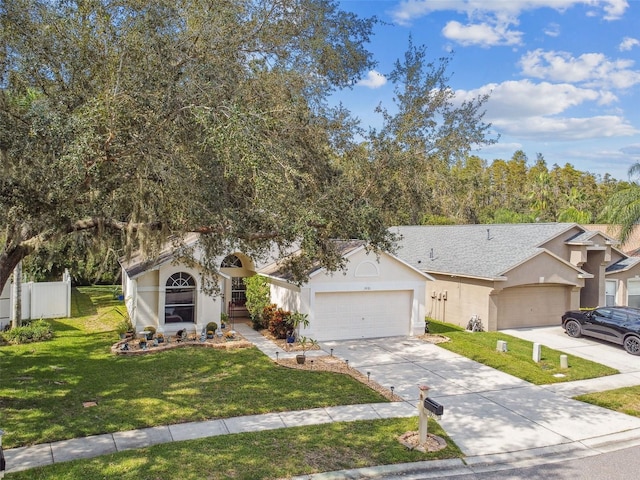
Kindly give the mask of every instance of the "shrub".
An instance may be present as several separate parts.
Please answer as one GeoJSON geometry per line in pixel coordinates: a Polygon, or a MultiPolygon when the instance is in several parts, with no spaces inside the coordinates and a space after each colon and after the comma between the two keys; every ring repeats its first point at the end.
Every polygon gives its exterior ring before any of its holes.
{"type": "Polygon", "coordinates": [[[268,321],[263,316],[264,309],[269,306],[270,298],[270,287],[265,277],[255,276],[244,278],[243,280],[246,286],[246,301],[245,305],[250,315],[254,329],[259,330],[268,325],[268,321]]]}
{"type": "Polygon", "coordinates": [[[146,326],[145,328],[144,326],[144,331],[151,332],[151,337],[153,337],[154,336],[156,332],[156,328],[152,326],[146,326]]]}
{"type": "Polygon", "coordinates": [[[2,334],[4,338],[8,343],[15,344],[21,344],[48,340],[53,338],[54,333],[51,324],[42,320],[37,320],[20,327],[14,328],[2,334]]]}
{"type": "Polygon", "coordinates": [[[218,324],[215,322],[209,322],[206,326],[206,331],[215,333],[218,328],[218,324]]]}
{"type": "Polygon", "coordinates": [[[278,308],[276,304],[269,304],[264,307],[262,313],[261,318],[262,328],[267,328],[271,320],[274,316],[278,308]]]}
{"type": "Polygon", "coordinates": [[[285,339],[288,331],[292,330],[293,328],[291,320],[291,312],[276,307],[271,313],[267,327],[270,333],[278,339],[285,339]]]}

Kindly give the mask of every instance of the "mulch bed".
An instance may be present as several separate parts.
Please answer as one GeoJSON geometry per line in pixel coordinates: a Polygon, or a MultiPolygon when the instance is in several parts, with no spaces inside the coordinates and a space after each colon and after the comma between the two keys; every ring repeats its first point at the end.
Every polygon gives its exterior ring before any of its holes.
{"type": "Polygon", "coordinates": [[[223,337],[215,337],[212,339],[207,339],[203,342],[196,338],[193,334],[184,341],[178,341],[174,339],[160,343],[156,347],[152,341],[148,341],[146,350],[140,347],[140,339],[134,339],[128,338],[115,343],[111,348],[112,353],[118,355],[142,355],[164,351],[177,348],[190,347],[198,347],[224,349],[246,348],[253,347],[252,343],[244,339],[240,334],[236,333],[234,339],[226,339],[223,337]],[[124,344],[127,344],[128,348],[123,350],[124,344]]]}

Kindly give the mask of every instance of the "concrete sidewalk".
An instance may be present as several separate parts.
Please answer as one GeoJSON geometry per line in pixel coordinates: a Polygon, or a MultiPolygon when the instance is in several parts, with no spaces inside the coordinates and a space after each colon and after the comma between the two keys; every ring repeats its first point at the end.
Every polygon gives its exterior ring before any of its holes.
{"type": "MultiPolygon", "coordinates": [[[[415,338],[404,337],[322,343],[323,351],[311,351],[306,355],[325,355],[333,349],[333,355],[349,361],[350,366],[359,370],[383,386],[394,387],[394,393],[403,398],[402,402],[353,405],[223,419],[166,426],[116,433],[6,450],[8,472],[80,458],[86,458],[163,443],[228,434],[352,420],[416,416],[420,385],[429,385],[430,396],[446,407],[439,423],[466,455],[464,459],[384,466],[306,476],[299,478],[383,478],[402,474],[403,478],[431,478],[501,468],[508,464],[521,466],[534,461],[549,462],[597,454],[615,449],[640,445],[640,419],[572,400],[573,395],[640,383],[640,375],[633,373],[571,383],[536,386],[415,338]]],[[[292,357],[295,353],[285,352],[245,324],[237,323],[234,328],[272,359],[292,357]]]]}
{"type": "Polygon", "coordinates": [[[84,459],[117,452],[177,441],[190,440],[229,434],[260,431],[344,421],[405,417],[416,416],[416,408],[405,402],[396,402],[328,407],[298,411],[246,416],[199,422],[193,422],[99,435],[32,446],[5,450],[7,473],[78,459],[84,459]]]}

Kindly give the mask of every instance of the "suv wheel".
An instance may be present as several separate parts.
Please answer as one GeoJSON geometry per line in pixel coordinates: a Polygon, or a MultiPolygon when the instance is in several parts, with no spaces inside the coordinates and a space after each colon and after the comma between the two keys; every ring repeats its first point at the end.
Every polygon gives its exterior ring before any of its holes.
{"type": "Polygon", "coordinates": [[[624,341],[624,347],[626,351],[630,354],[635,355],[640,355],[640,338],[631,334],[630,336],[626,337],[624,341]]]}
{"type": "Polygon", "coordinates": [[[566,332],[570,337],[577,338],[581,336],[581,329],[580,325],[577,321],[573,320],[570,320],[566,322],[565,326],[565,330],[566,332]]]}

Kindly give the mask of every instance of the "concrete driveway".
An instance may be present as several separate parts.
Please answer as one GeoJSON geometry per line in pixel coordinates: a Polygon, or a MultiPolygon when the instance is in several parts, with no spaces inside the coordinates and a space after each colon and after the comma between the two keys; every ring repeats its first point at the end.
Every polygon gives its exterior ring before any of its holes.
{"type": "MultiPolygon", "coordinates": [[[[349,366],[370,375],[371,380],[389,388],[394,387],[394,392],[415,407],[419,398],[419,385],[429,385],[429,396],[444,405],[445,411],[440,424],[466,455],[485,455],[545,448],[584,448],[590,441],[592,445],[624,436],[640,439],[640,419],[570,399],[565,395],[541,386],[537,386],[415,338],[394,338],[325,342],[321,344],[322,349],[349,362],[349,366]]],[[[640,374],[634,381],[640,385],[640,374]]]]}
{"type": "Polygon", "coordinates": [[[627,353],[622,346],[602,341],[590,337],[570,338],[564,331],[561,326],[552,326],[550,327],[539,327],[501,330],[501,332],[515,337],[520,338],[579,357],[587,359],[616,369],[622,373],[640,373],[640,356],[634,356],[627,353]]]}

